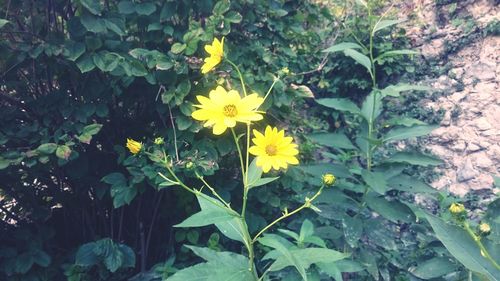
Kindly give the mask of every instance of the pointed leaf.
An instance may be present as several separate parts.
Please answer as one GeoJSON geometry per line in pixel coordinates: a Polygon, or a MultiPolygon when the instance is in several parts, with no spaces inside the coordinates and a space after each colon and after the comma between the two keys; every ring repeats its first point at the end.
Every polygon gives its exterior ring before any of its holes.
{"type": "Polygon", "coordinates": [[[344,54],[352,58],[358,63],[365,67],[370,74],[372,74],[372,65],[369,57],[355,50],[351,49],[346,49],[345,51],[344,49],[344,54]]]}
{"type": "Polygon", "coordinates": [[[325,99],[321,99],[315,100],[321,105],[341,111],[346,111],[351,113],[360,115],[361,111],[358,106],[351,101],[347,99],[343,98],[323,98],[325,99]]]}
{"type": "Polygon", "coordinates": [[[343,43],[336,44],[322,51],[323,52],[331,53],[336,52],[343,51],[347,49],[363,49],[363,47],[356,43],[348,42],[341,42],[343,43]]]}
{"type": "Polygon", "coordinates": [[[378,31],[383,29],[394,25],[405,21],[403,20],[380,20],[382,21],[378,21],[374,27],[372,34],[374,34],[378,31]]]}
{"type": "Polygon", "coordinates": [[[465,230],[455,225],[452,225],[435,216],[426,213],[426,217],[435,232],[437,237],[451,254],[466,267],[470,270],[484,275],[490,279],[496,281],[500,280],[500,270],[494,268],[494,266],[485,258],[481,255],[480,250],[471,237],[467,233],[465,230]]]}

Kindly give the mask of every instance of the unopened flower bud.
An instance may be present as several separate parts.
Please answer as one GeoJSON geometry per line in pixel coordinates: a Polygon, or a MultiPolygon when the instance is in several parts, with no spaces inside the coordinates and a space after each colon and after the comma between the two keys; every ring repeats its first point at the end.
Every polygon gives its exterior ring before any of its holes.
{"type": "Polygon", "coordinates": [[[457,203],[452,203],[449,208],[449,211],[453,214],[457,215],[465,212],[465,208],[463,204],[457,203]]]}
{"type": "Polygon", "coordinates": [[[332,186],[334,185],[336,181],[336,177],[332,174],[328,173],[322,176],[322,181],[325,186],[332,186]]]}
{"type": "Polygon", "coordinates": [[[478,229],[479,229],[479,233],[482,235],[486,236],[490,234],[491,230],[490,224],[482,222],[484,223],[479,224],[478,229]]]}
{"type": "Polygon", "coordinates": [[[156,145],[160,145],[164,144],[164,138],[162,137],[159,137],[155,138],[154,142],[156,145]]]}
{"type": "Polygon", "coordinates": [[[194,167],[194,163],[190,161],[186,163],[185,166],[186,169],[192,169],[194,167]]]}

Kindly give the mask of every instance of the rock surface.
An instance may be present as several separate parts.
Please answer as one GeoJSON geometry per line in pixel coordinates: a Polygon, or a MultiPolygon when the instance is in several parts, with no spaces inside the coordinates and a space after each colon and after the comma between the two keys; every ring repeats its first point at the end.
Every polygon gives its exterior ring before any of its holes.
{"type": "MultiPolygon", "coordinates": [[[[412,0],[414,9],[408,12],[415,17],[410,21],[407,31],[415,48],[421,52],[424,60],[449,67],[448,73],[425,82],[445,94],[436,101],[423,101],[424,105],[436,110],[444,108],[445,114],[439,128],[432,133],[427,141],[427,146],[434,154],[446,161],[441,171],[443,176],[432,184],[437,189],[445,188],[458,195],[464,195],[470,190],[493,188],[493,176],[500,175],[500,56],[500,37],[491,35],[485,36],[477,36],[463,46],[459,44],[464,37],[466,22],[456,27],[451,18],[448,5],[437,6],[435,0],[412,0]],[[447,53],[446,46],[458,45],[460,49],[447,53]]],[[[500,20],[500,7],[490,0],[458,1],[457,13],[464,15],[464,19],[473,20],[477,28],[483,29],[491,22],[500,20]]]]}

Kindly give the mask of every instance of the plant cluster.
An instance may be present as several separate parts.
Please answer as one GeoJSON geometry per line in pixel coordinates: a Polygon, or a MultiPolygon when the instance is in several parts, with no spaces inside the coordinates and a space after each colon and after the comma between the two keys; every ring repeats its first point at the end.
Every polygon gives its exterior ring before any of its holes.
{"type": "Polygon", "coordinates": [[[189,280],[195,276],[201,280],[452,280],[488,278],[495,281],[498,275],[499,200],[492,201],[479,222],[468,213],[472,206],[452,205],[457,200],[417,179],[414,171],[441,164],[440,160],[413,150],[399,151],[394,143],[427,134],[435,127],[411,116],[402,116],[390,107],[414,91],[429,91],[426,87],[397,82],[403,73],[412,69],[407,59],[417,54],[405,48],[404,34],[391,17],[397,14],[382,1],[333,1],[322,6],[308,1],[220,0],[144,1],[55,0],[51,1],[8,1],[1,4],[1,33],[0,142],[0,280],[189,280]],[[414,198],[416,194],[437,206],[431,210],[414,198]]]}

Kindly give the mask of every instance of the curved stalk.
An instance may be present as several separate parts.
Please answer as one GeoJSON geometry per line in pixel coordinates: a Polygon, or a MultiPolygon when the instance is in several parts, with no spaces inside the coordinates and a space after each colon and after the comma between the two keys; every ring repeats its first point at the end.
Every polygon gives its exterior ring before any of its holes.
{"type": "Polygon", "coordinates": [[[463,222],[465,223],[463,225],[466,231],[471,237],[479,248],[481,252],[480,252],[482,256],[486,258],[496,269],[500,270],[500,266],[491,256],[481,241],[480,237],[474,233],[467,222],[463,222]]]}
{"type": "Polygon", "coordinates": [[[324,187],[324,185],[321,186],[321,187],[315,195],[309,199],[310,198],[306,198],[306,202],[304,204],[293,211],[288,213],[289,212],[287,212],[262,229],[262,230],[257,233],[252,240],[252,243],[255,243],[258,237],[260,236],[266,231],[274,225],[280,221],[295,214],[299,212],[305,208],[309,208],[310,207],[312,202],[320,195],[324,187]]]}

